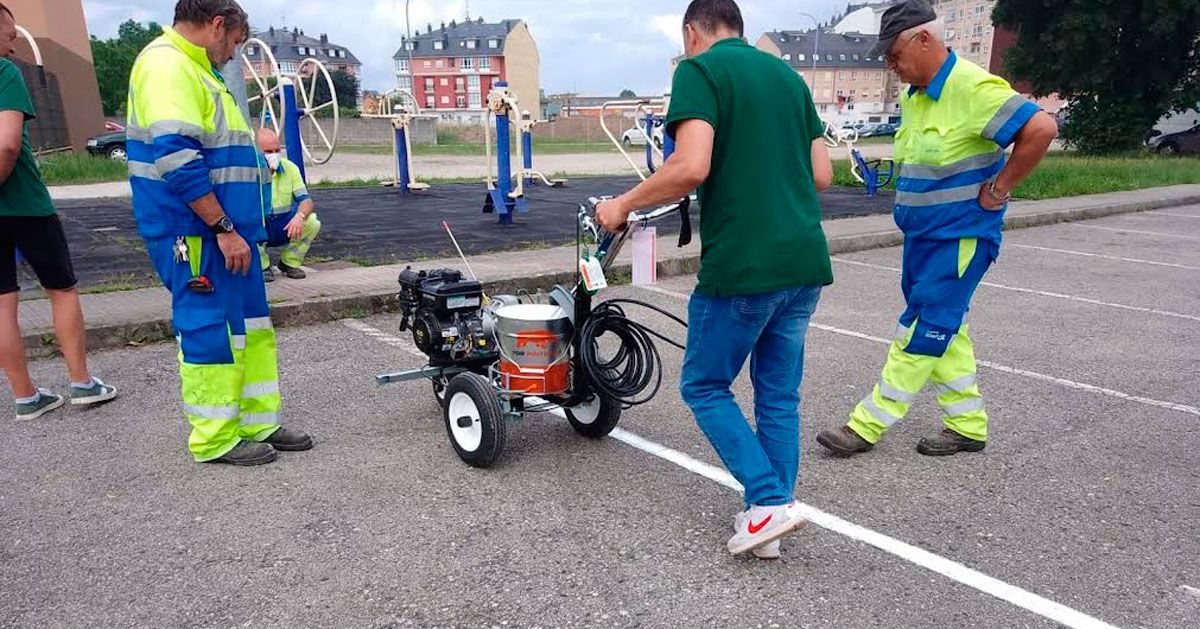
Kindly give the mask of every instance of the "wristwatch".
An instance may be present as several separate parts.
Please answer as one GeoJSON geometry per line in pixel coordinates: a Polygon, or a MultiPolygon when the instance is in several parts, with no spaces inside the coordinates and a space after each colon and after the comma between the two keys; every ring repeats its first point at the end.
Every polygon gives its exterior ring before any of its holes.
{"type": "Polygon", "coordinates": [[[227,215],[223,215],[217,222],[210,226],[210,229],[214,235],[219,235],[229,233],[233,233],[235,229],[233,222],[227,215]]]}
{"type": "Polygon", "coordinates": [[[1011,198],[1011,191],[1002,195],[998,193],[996,186],[996,182],[994,179],[989,182],[986,188],[987,194],[998,202],[1004,204],[1009,202],[1011,198]]]}

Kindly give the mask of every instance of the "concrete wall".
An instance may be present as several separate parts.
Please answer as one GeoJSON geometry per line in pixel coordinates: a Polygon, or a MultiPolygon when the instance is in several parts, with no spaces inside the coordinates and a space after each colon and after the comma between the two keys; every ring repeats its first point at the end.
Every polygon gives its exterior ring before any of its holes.
{"type": "MultiPolygon", "coordinates": [[[[43,55],[46,70],[56,76],[61,93],[69,141],[75,150],[83,150],[89,136],[104,132],[102,108],[81,0],[6,0],[5,4],[13,12],[17,22],[32,33],[43,55]]],[[[20,37],[17,46],[17,58],[33,64],[33,55],[20,37]]]]}
{"type": "MultiPolygon", "coordinates": [[[[339,126],[338,144],[342,146],[391,146],[393,130],[389,119],[362,118],[360,119],[341,119],[339,126]]],[[[415,118],[411,128],[413,135],[412,140],[413,144],[437,144],[437,126],[434,118],[415,118]]],[[[305,134],[305,139],[310,147],[323,145],[311,129],[311,125],[305,124],[301,126],[305,134]]],[[[331,127],[322,126],[328,134],[331,127]]]]}
{"type": "Polygon", "coordinates": [[[509,34],[505,44],[505,66],[506,76],[510,89],[517,93],[522,110],[527,110],[537,115],[540,110],[540,58],[536,42],[525,23],[521,21],[509,34]]]}

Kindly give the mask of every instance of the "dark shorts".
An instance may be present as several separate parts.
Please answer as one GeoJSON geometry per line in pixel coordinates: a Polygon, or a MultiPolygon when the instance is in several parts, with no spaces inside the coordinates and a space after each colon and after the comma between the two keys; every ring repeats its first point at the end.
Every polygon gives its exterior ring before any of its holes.
{"type": "Polygon", "coordinates": [[[43,288],[50,290],[66,290],[75,287],[77,282],[75,277],[65,234],[58,215],[36,217],[16,217],[0,216],[0,295],[20,291],[17,279],[17,259],[18,255],[32,268],[43,288]]]}

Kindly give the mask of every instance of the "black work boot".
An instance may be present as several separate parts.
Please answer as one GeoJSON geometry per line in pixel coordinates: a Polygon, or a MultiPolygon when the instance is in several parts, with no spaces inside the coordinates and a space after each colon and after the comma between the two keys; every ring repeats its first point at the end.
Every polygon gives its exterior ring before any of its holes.
{"type": "Polygon", "coordinates": [[[874,445],[864,439],[856,433],[846,424],[835,429],[828,429],[820,432],[816,438],[819,444],[836,456],[847,457],[872,450],[874,445]]]}
{"type": "Polygon", "coordinates": [[[270,283],[275,281],[275,276],[274,272],[272,268],[269,267],[263,271],[263,278],[265,283],[270,283]]]}
{"type": "Polygon", "coordinates": [[[298,431],[294,431],[281,427],[261,442],[270,446],[279,451],[303,451],[313,448],[313,441],[310,436],[305,433],[298,431]]]}
{"type": "Polygon", "coordinates": [[[281,261],[278,265],[280,272],[286,277],[290,279],[303,279],[307,277],[305,271],[299,268],[290,266],[285,264],[281,261]]]}
{"type": "Polygon", "coordinates": [[[221,463],[242,466],[254,466],[266,464],[275,460],[277,455],[274,449],[268,445],[249,441],[241,441],[234,448],[224,455],[209,462],[214,463],[221,463]]]}
{"type": "Polygon", "coordinates": [[[985,448],[987,442],[972,439],[961,435],[949,429],[943,429],[938,435],[931,437],[923,437],[919,442],[916,448],[920,454],[928,456],[947,456],[962,452],[979,452],[985,448]]]}

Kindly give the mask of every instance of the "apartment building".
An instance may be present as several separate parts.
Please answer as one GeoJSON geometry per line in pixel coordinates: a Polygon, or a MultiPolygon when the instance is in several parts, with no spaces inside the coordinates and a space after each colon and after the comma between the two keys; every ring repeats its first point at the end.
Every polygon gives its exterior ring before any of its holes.
{"type": "MultiPolygon", "coordinates": [[[[305,59],[314,58],[320,61],[331,71],[339,70],[358,77],[361,71],[361,63],[347,47],[331,42],[327,34],[321,34],[316,38],[305,35],[304,31],[298,28],[287,29],[270,26],[267,30],[252,31],[252,37],[260,40],[268,46],[283,74],[292,74],[297,72],[299,66],[305,59]]],[[[249,45],[243,50],[248,61],[247,77],[251,66],[259,75],[265,76],[271,73],[269,59],[257,45],[249,45]]]]}

